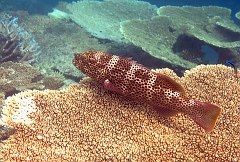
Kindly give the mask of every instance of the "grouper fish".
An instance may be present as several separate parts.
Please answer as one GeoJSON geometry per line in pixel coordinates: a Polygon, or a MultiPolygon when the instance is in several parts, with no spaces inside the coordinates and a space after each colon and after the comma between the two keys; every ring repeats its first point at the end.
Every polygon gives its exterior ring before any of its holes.
{"type": "Polygon", "coordinates": [[[191,99],[186,96],[184,89],[181,85],[169,77],[165,75],[151,71],[151,70],[143,66],[128,58],[124,58],[114,55],[106,53],[94,51],[88,51],[81,54],[77,54],[73,60],[73,63],[75,67],[90,77],[103,85],[105,89],[115,92],[132,99],[135,100],[148,103],[150,105],[162,115],[166,117],[173,116],[180,112],[188,115],[192,119],[200,126],[207,131],[210,132],[214,127],[221,110],[218,106],[206,102],[202,102],[191,99]]]}

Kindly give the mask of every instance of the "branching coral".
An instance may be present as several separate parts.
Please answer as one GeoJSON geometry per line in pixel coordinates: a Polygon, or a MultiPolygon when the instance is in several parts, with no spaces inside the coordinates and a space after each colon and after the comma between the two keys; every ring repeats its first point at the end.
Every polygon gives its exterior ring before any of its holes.
{"type": "Polygon", "coordinates": [[[20,62],[27,61],[30,63],[32,63],[36,61],[40,52],[38,44],[34,39],[31,34],[27,32],[17,24],[17,20],[18,18],[5,14],[0,21],[0,63],[8,61],[20,62]]]}
{"type": "Polygon", "coordinates": [[[192,98],[217,104],[223,109],[214,130],[209,134],[199,128],[186,116],[178,113],[177,117],[167,118],[162,117],[158,114],[149,106],[144,103],[135,102],[121,96],[105,90],[102,86],[88,78],[81,81],[79,85],[72,85],[67,89],[59,91],[50,90],[40,91],[35,90],[23,92],[7,99],[3,111],[2,123],[11,127],[16,128],[16,133],[9,138],[3,146],[2,155],[2,159],[6,161],[58,161],[62,160],[71,161],[239,161],[240,154],[239,143],[240,137],[239,122],[240,124],[239,112],[240,102],[238,94],[240,85],[233,74],[232,69],[222,65],[214,65],[210,66],[198,66],[198,67],[186,72],[184,77],[180,78],[172,71],[168,69],[156,70],[172,77],[182,84],[186,89],[186,93],[192,98]]]}

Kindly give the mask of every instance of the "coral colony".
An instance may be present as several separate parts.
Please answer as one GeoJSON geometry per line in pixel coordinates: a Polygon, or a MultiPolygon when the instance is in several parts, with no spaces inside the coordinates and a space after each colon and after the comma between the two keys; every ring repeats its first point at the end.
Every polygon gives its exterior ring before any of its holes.
{"type": "Polygon", "coordinates": [[[61,91],[51,90],[38,91],[38,90],[22,92],[7,98],[3,111],[2,118],[4,125],[17,129],[16,133],[11,136],[3,147],[0,157],[2,161],[112,161],[153,161],[173,161],[176,159],[182,161],[228,161],[237,162],[239,159],[239,104],[239,93],[240,85],[236,82],[232,73],[232,69],[223,65],[200,65],[184,73],[184,77],[179,78],[171,69],[159,69],[155,71],[164,74],[181,83],[186,92],[189,97],[217,104],[223,109],[214,129],[211,133],[206,133],[184,114],[180,113],[175,117],[169,119],[162,117],[147,104],[133,101],[114,93],[105,90],[102,85],[89,78],[85,78],[78,84],[73,84],[61,91]],[[24,106],[32,113],[23,120],[22,114],[28,114],[22,107],[24,106]],[[222,87],[227,87],[223,91],[222,87]]]}
{"type": "Polygon", "coordinates": [[[8,61],[19,62],[27,61],[30,63],[36,62],[37,58],[41,51],[39,49],[38,43],[36,42],[32,36],[32,35],[27,32],[17,24],[18,17],[12,17],[11,15],[5,14],[0,20],[0,63],[8,61]]]}

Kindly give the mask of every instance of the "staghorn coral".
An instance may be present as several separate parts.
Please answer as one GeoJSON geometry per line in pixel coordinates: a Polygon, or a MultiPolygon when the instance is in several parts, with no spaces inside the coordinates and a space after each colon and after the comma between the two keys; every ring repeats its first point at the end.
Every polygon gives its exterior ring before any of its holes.
{"type": "Polygon", "coordinates": [[[16,133],[9,138],[3,146],[1,158],[6,161],[54,161],[58,160],[67,161],[239,161],[240,153],[239,143],[240,139],[239,134],[240,134],[239,125],[240,121],[239,114],[240,100],[238,94],[240,87],[239,83],[234,76],[232,69],[222,65],[214,65],[202,66],[202,65],[186,72],[184,77],[180,78],[172,71],[168,69],[158,70],[157,71],[173,77],[184,86],[189,97],[211,102],[219,105],[223,109],[214,131],[208,134],[203,131],[184,115],[180,114],[173,118],[163,118],[147,105],[144,103],[135,102],[118,95],[105,90],[102,86],[88,78],[81,81],[79,85],[72,85],[67,89],[59,91],[50,90],[40,91],[35,90],[20,93],[7,99],[3,111],[2,124],[16,128],[16,133]]]}
{"type": "Polygon", "coordinates": [[[157,7],[146,2],[134,0],[106,0],[102,1],[86,0],[81,0],[67,5],[67,9],[71,12],[70,18],[75,22],[81,26],[85,28],[94,36],[104,39],[108,39],[118,41],[122,41],[123,36],[122,36],[120,30],[119,32],[120,26],[120,22],[127,20],[134,19],[149,19],[153,16],[157,15],[157,7]]]}
{"type": "Polygon", "coordinates": [[[34,39],[32,35],[27,32],[17,24],[17,17],[13,17],[7,14],[5,14],[0,20],[0,63],[8,61],[20,62],[27,61],[30,63],[32,63],[36,61],[40,52],[38,44],[34,39]]]}

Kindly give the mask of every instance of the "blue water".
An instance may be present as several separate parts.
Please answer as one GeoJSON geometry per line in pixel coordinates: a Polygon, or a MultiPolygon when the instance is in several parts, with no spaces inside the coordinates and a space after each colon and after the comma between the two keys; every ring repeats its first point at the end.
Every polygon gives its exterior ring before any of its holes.
{"type": "Polygon", "coordinates": [[[191,0],[180,0],[182,1],[176,0],[147,0],[152,4],[154,4],[158,6],[169,5],[176,5],[180,6],[185,5],[202,6],[209,5],[214,5],[224,7],[230,8],[236,11],[239,11],[240,9],[240,4],[239,0],[227,0],[229,1],[222,0],[191,0]]]}
{"type": "MultiPolygon", "coordinates": [[[[182,1],[176,0],[148,0],[147,2],[158,6],[158,7],[166,5],[183,6],[183,5],[202,6],[213,5],[230,8],[231,9],[233,14],[234,14],[239,11],[240,11],[240,1],[238,0],[227,0],[229,1],[221,0],[180,0],[182,1]]],[[[20,0],[15,2],[14,2],[16,6],[20,8],[24,8],[27,10],[28,10],[33,13],[39,12],[42,13],[50,12],[52,8],[56,6],[60,1],[60,0],[20,0]]],[[[62,0],[64,2],[71,2],[74,0],[62,0]]]]}
{"type": "Polygon", "coordinates": [[[183,6],[183,5],[200,6],[206,6],[210,5],[224,7],[228,8],[232,10],[232,18],[236,21],[235,17],[235,13],[240,11],[240,1],[238,0],[227,0],[229,1],[223,0],[180,0],[182,1],[176,0],[148,0],[149,3],[157,5],[158,7],[166,5],[183,6]]]}
{"type": "Polygon", "coordinates": [[[211,47],[207,45],[203,45],[202,47],[201,45],[201,50],[204,54],[205,52],[205,55],[203,59],[205,61],[209,63],[210,64],[217,64],[218,62],[219,54],[211,47]]]}

